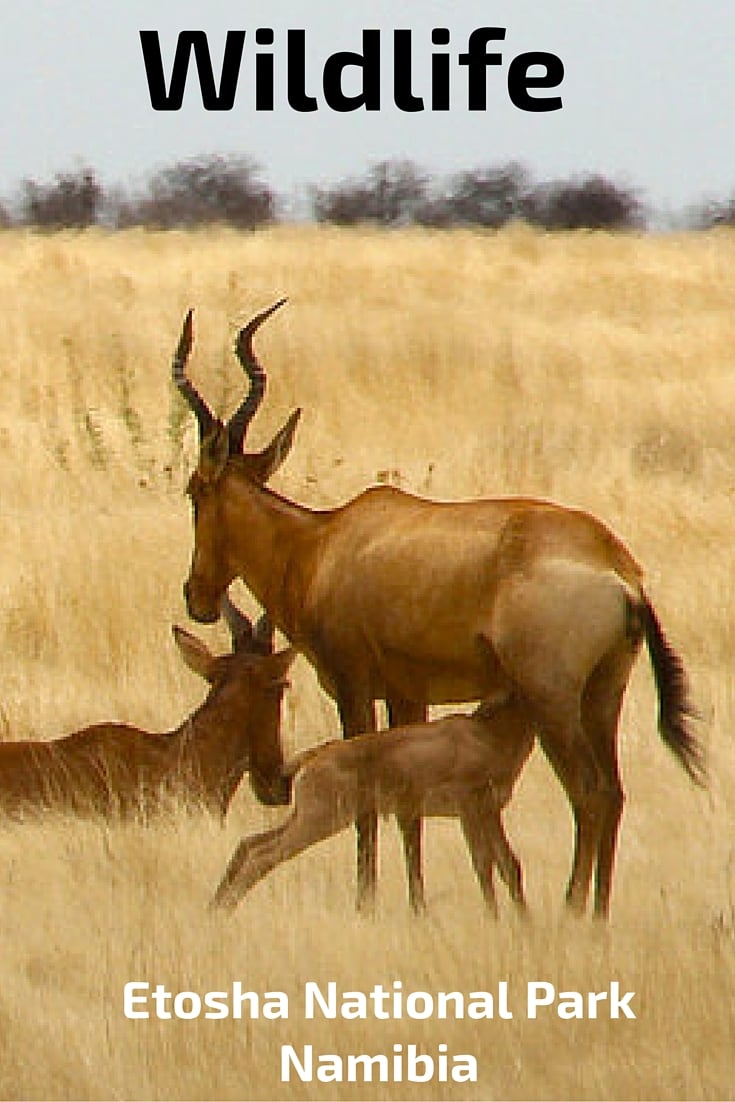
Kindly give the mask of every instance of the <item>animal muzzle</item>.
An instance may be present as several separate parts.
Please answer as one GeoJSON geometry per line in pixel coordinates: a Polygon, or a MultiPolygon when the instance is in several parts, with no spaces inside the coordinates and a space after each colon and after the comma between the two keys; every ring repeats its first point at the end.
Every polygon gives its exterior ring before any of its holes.
{"type": "Polygon", "coordinates": [[[291,779],[288,775],[284,774],[271,778],[267,778],[251,767],[250,776],[250,781],[252,789],[259,802],[267,806],[285,806],[289,804],[291,799],[291,779]]]}
{"type": "Polygon", "coordinates": [[[184,598],[189,616],[195,621],[201,623],[214,623],[220,618],[220,601],[208,601],[197,590],[191,579],[184,583],[184,598]]]}

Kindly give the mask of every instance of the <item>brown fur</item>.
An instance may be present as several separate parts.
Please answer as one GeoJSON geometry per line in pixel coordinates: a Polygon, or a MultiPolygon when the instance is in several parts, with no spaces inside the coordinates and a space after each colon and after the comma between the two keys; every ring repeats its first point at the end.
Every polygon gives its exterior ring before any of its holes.
{"type": "MultiPolygon", "coordinates": [[[[219,597],[233,578],[240,575],[288,638],[313,663],[322,686],[338,702],[345,738],[375,728],[375,700],[386,700],[391,726],[425,721],[429,704],[488,698],[512,690],[525,700],[542,745],[572,804],[577,828],[575,855],[566,898],[576,912],[585,909],[592,873],[596,867],[596,912],[608,913],[617,835],[624,798],[617,761],[617,727],[623,696],[643,636],[630,634],[631,617],[642,620],[663,703],[660,726],[667,742],[687,768],[697,744],[686,724],[690,710],[682,665],[666,642],[666,653],[676,659],[663,664],[640,569],[626,547],[593,515],[545,501],[521,498],[436,503],[387,486],[371,488],[340,508],[315,513],[274,493],[253,477],[248,457],[230,450],[228,427],[208,416],[189,490],[195,511],[194,553],[185,591],[190,616],[203,622],[217,618],[219,597]],[[677,739],[667,738],[667,715],[680,725],[677,739]]],[[[358,817],[358,902],[370,902],[375,888],[376,820],[373,812],[358,817]]],[[[402,822],[413,907],[423,906],[419,819],[402,822]]],[[[249,375],[258,361],[241,340],[237,351],[249,375]]],[[[278,462],[283,459],[294,435],[279,433],[278,462]]]]}
{"type": "Polygon", "coordinates": [[[303,752],[286,765],[286,772],[294,778],[292,813],[279,827],[247,838],[238,845],[215,895],[215,904],[232,909],[255,884],[276,867],[317,842],[334,835],[367,814],[395,814],[401,823],[423,815],[458,815],[482,891],[490,910],[496,911],[492,872],[495,861],[516,905],[525,907],[520,865],[507,840],[500,815],[511,796],[513,786],[533,747],[534,735],[528,716],[518,701],[508,699],[500,703],[484,704],[473,715],[451,715],[433,722],[362,734],[347,741],[332,741],[303,752]]]}
{"type": "Polygon", "coordinates": [[[233,635],[233,654],[216,657],[198,640],[177,626],[173,633],[186,663],[212,685],[206,700],[179,728],[167,733],[152,733],[122,724],[101,723],[51,741],[23,741],[0,743],[0,812],[14,818],[51,811],[83,816],[146,818],[179,799],[223,817],[245,770],[249,769],[254,792],[265,803],[288,803],[289,786],[283,775],[279,731],[281,702],[287,671],[295,652],[288,650],[264,655],[262,638],[233,635]]]}

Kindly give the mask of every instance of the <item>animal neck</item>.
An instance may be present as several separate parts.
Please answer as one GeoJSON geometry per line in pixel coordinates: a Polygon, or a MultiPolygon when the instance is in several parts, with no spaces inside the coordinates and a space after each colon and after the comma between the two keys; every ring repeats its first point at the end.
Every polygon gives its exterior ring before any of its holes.
{"type": "Polygon", "coordinates": [[[195,794],[211,810],[224,814],[249,762],[246,716],[218,701],[215,690],[199,709],[175,732],[176,748],[176,768],[187,783],[197,790],[195,794]]]}
{"type": "Polygon", "coordinates": [[[303,569],[291,570],[294,563],[303,565],[305,549],[321,527],[324,515],[305,508],[242,476],[233,481],[234,492],[228,496],[227,530],[231,535],[232,566],[275,623],[291,637],[293,629],[288,609],[296,600],[300,605],[299,594],[293,592],[293,586],[309,584],[303,569]],[[288,585],[290,602],[286,599],[288,585]]]}

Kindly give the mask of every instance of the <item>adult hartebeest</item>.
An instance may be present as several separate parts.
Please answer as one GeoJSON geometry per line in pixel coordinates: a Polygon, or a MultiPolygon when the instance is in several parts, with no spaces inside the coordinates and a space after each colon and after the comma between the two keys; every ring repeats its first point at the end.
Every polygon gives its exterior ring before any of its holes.
{"type": "Polygon", "coordinates": [[[221,605],[232,635],[232,654],[214,656],[202,642],[179,627],[174,628],[175,638],[185,662],[212,686],[205,701],[176,731],[155,734],[122,724],[100,723],[55,740],[0,742],[0,813],[16,818],[45,811],[107,818],[148,817],[178,800],[224,817],[244,772],[249,769],[252,788],[261,803],[288,804],[291,782],[284,776],[280,737],[280,709],[288,668],[296,652],[290,648],[273,654],[273,628],[264,616],[254,630],[248,619],[225,596],[221,605]]]}
{"type": "Polygon", "coordinates": [[[283,824],[239,842],[215,895],[215,904],[232,910],[245,893],[273,869],[318,842],[336,834],[365,815],[395,814],[399,822],[410,822],[420,815],[458,815],[474,868],[488,908],[497,913],[492,873],[495,862],[518,908],[525,908],[521,868],[505,834],[500,814],[510,798],[516,780],[533,747],[535,736],[526,708],[512,694],[502,699],[484,702],[470,715],[449,715],[431,722],[364,734],[346,741],[331,741],[302,752],[284,766],[286,775],[293,778],[292,812],[283,824]]]}
{"type": "MultiPolygon", "coordinates": [[[[262,454],[242,454],[245,432],[264,395],[265,375],[251,345],[254,332],[283,300],[254,317],[240,332],[234,349],[250,381],[250,392],[228,423],[216,418],[184,373],[192,342],[191,312],[187,315],[173,364],[173,378],[198,419],[200,442],[199,460],[187,486],[194,510],[194,551],[185,593],[190,616],[203,623],[217,619],[221,593],[238,574],[296,648],[311,661],[325,690],[336,700],[346,738],[375,728],[375,700],[386,700],[391,726],[425,721],[428,704],[488,698],[499,691],[516,691],[530,708],[541,744],[571,801],[576,825],[575,853],[566,898],[574,911],[584,912],[594,867],[596,913],[608,913],[617,836],[624,799],[617,762],[617,732],[624,691],[643,638],[647,642],[659,698],[659,728],[662,738],[694,780],[703,778],[703,756],[689,722],[692,715],[683,664],[668,642],[642,584],[641,569],[621,541],[593,515],[546,501],[524,498],[445,502],[429,501],[388,486],[372,487],[335,510],[313,511],[274,493],[263,484],[290,448],[298,410],[262,454]]],[[[375,883],[376,819],[368,813],[358,819],[358,903],[372,902],[375,883]]],[[[419,820],[402,824],[412,905],[423,905],[419,820]]]]}

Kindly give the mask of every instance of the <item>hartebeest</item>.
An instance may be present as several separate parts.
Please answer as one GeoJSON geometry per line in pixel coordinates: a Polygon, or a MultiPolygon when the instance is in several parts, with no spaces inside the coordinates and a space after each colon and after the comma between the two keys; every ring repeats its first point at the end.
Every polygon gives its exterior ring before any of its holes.
{"type": "Polygon", "coordinates": [[[516,905],[525,907],[520,865],[507,840],[500,816],[510,797],[516,780],[536,740],[528,714],[520,702],[510,696],[501,700],[485,702],[471,715],[449,715],[431,722],[367,733],[345,741],[331,741],[301,752],[285,766],[285,773],[293,779],[292,813],[282,825],[240,841],[214,897],[216,905],[233,909],[245,893],[273,869],[318,842],[332,836],[366,815],[395,814],[399,823],[413,822],[420,815],[458,815],[474,868],[489,909],[497,911],[491,870],[496,863],[516,905]]]}
{"type": "MultiPolygon", "coordinates": [[[[315,512],[274,493],[263,484],[291,446],[298,410],[262,454],[243,455],[243,435],[265,392],[265,375],[252,347],[253,334],[281,302],[254,317],[239,333],[235,351],[250,381],[250,392],[228,423],[216,418],[184,373],[192,342],[192,314],[187,316],[173,362],[173,378],[198,419],[200,458],[187,486],[194,513],[194,549],[185,595],[190,616],[205,623],[217,619],[221,594],[239,574],[279,628],[313,664],[322,686],[337,702],[346,738],[375,728],[375,700],[385,699],[391,725],[425,721],[428,704],[488,698],[499,691],[516,691],[530,709],[539,739],[572,804],[577,838],[566,900],[575,911],[584,912],[594,867],[596,872],[595,910],[608,913],[617,836],[624,799],[617,762],[617,730],[624,692],[643,639],[647,643],[658,693],[660,735],[693,779],[703,778],[703,754],[689,722],[692,715],[683,664],[667,640],[643,586],[641,569],[621,541],[593,515],[543,500],[515,498],[451,502],[430,501],[389,486],[371,487],[340,508],[315,512]]],[[[358,902],[371,902],[375,883],[376,817],[368,813],[358,819],[358,902]]],[[[421,907],[420,820],[403,824],[412,904],[421,907]]]]}
{"type": "Polygon", "coordinates": [[[224,817],[244,772],[249,769],[252,788],[260,801],[267,804],[288,804],[291,782],[284,776],[280,737],[280,710],[287,672],[296,651],[290,649],[272,653],[273,628],[264,617],[253,631],[249,621],[225,596],[222,607],[231,629],[233,653],[215,657],[203,643],[177,626],[172,630],[185,662],[212,685],[205,701],[178,729],[168,733],[151,733],[122,724],[100,723],[55,740],[0,742],[0,813],[15,819],[45,811],[106,818],[148,817],[179,800],[224,817]]]}

